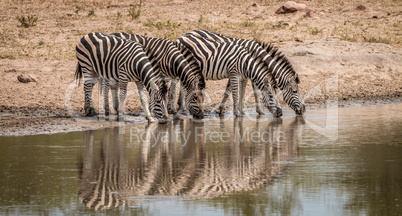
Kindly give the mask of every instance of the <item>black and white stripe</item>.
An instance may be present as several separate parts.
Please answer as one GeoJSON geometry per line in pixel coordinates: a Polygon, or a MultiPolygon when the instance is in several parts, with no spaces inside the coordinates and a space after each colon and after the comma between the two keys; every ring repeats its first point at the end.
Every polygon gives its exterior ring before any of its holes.
{"type": "MultiPolygon", "coordinates": [[[[163,76],[175,80],[179,79],[186,91],[185,104],[192,115],[196,118],[204,118],[203,95],[201,90],[205,88],[205,81],[203,75],[197,70],[191,67],[182,54],[177,48],[173,42],[167,39],[155,38],[134,34],[122,33],[113,33],[113,35],[140,43],[144,48],[150,59],[152,65],[160,68],[160,71],[163,76]]],[[[174,113],[175,111],[174,100],[171,106],[174,113]]]]}
{"type": "MultiPolygon", "coordinates": [[[[167,117],[167,112],[166,103],[163,96],[164,90],[164,83],[158,71],[153,70],[148,58],[141,45],[132,41],[101,33],[91,33],[81,38],[80,42],[76,45],[76,54],[78,61],[77,69],[75,74],[77,79],[84,78],[85,104],[85,114],[91,116],[95,114],[94,108],[92,102],[92,90],[99,77],[105,80],[106,85],[103,86],[105,103],[105,114],[109,115],[108,96],[109,82],[116,82],[118,85],[111,85],[117,97],[117,86],[120,88],[120,100],[118,104],[114,103],[114,108],[118,110],[118,114],[123,114],[124,110],[124,102],[126,95],[128,82],[135,81],[139,90],[145,87],[151,96],[150,105],[154,107],[154,111],[160,123],[166,123],[167,117]]],[[[150,121],[154,120],[149,111],[148,104],[141,96],[141,101],[147,117],[150,121]]]]}
{"type": "Polygon", "coordinates": [[[245,89],[248,79],[250,79],[256,87],[262,91],[263,95],[263,104],[276,116],[281,111],[272,86],[271,85],[272,81],[267,69],[260,66],[261,60],[255,59],[247,53],[247,52],[243,47],[229,43],[218,43],[214,41],[188,34],[177,39],[176,43],[188,60],[192,63],[196,61],[206,79],[217,80],[229,78],[232,90],[234,107],[234,113],[236,116],[240,116],[244,114],[243,109],[243,98],[245,93],[245,89]],[[239,96],[240,94],[240,111],[238,108],[239,96]]]}
{"type": "Polygon", "coordinates": [[[230,37],[217,33],[205,30],[197,30],[187,33],[196,36],[206,38],[212,40],[223,43],[232,43],[246,48],[254,57],[258,57],[262,59],[266,64],[269,68],[275,79],[277,85],[281,90],[283,94],[284,100],[298,115],[302,115],[305,111],[305,107],[303,99],[301,96],[300,91],[298,85],[300,82],[297,74],[288,60],[278,49],[271,44],[261,43],[250,40],[234,38],[230,37]]]}

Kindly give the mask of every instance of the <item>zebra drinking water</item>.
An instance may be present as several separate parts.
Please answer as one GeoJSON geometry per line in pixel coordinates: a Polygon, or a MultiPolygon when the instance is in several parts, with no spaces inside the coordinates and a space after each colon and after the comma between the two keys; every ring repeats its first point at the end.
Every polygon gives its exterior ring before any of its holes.
{"type": "MultiPolygon", "coordinates": [[[[280,88],[283,94],[284,101],[299,115],[302,115],[305,111],[305,105],[298,86],[300,82],[298,75],[293,68],[291,64],[285,56],[275,47],[271,44],[262,43],[244,39],[233,38],[217,33],[205,30],[197,30],[187,33],[187,35],[193,35],[197,37],[201,37],[221,43],[232,43],[246,48],[248,52],[254,55],[252,56],[261,58],[266,64],[275,79],[276,86],[280,88]]],[[[257,112],[260,114],[257,100],[258,96],[258,91],[254,91],[255,93],[257,108],[257,112]]],[[[222,107],[226,99],[230,95],[226,94],[221,104],[222,107]]],[[[228,82],[228,87],[231,85],[228,82]]]]}
{"type": "MultiPolygon", "coordinates": [[[[140,43],[150,58],[151,64],[159,68],[162,75],[174,80],[179,78],[186,91],[185,104],[188,109],[194,118],[202,119],[204,117],[203,96],[202,91],[205,87],[205,81],[203,75],[197,70],[191,67],[182,54],[177,48],[173,42],[167,39],[154,38],[140,35],[121,32],[122,33],[113,33],[112,35],[140,43]]],[[[174,104],[171,103],[172,111],[175,112],[174,104]]],[[[169,102],[175,102],[173,99],[169,102]]]]}
{"type": "MultiPolygon", "coordinates": [[[[117,108],[117,99],[114,108],[117,109],[119,115],[124,114],[124,103],[126,95],[128,82],[135,81],[140,92],[145,87],[151,96],[150,103],[160,123],[166,123],[167,119],[167,110],[164,94],[166,90],[161,76],[158,71],[154,71],[142,46],[138,43],[117,37],[95,32],[84,36],[76,46],[76,54],[78,61],[77,69],[75,75],[79,82],[83,76],[84,80],[85,102],[85,115],[92,116],[96,114],[92,103],[92,90],[99,77],[105,80],[106,85],[103,85],[105,115],[109,114],[108,96],[109,82],[115,82],[119,85],[113,85],[114,92],[117,97],[117,91],[116,86],[120,86],[120,100],[117,108]]],[[[146,116],[149,121],[155,121],[149,111],[148,104],[143,97],[140,97],[146,116]]]]}
{"type": "Polygon", "coordinates": [[[256,87],[262,91],[263,95],[263,104],[276,116],[282,115],[278,100],[276,99],[273,88],[271,84],[273,81],[267,70],[259,66],[260,60],[252,58],[243,47],[234,44],[226,43],[220,43],[200,37],[196,37],[192,35],[186,35],[176,39],[176,44],[186,57],[191,63],[197,62],[202,73],[207,79],[216,80],[227,78],[230,80],[232,90],[234,107],[233,108],[233,112],[235,116],[239,116],[244,115],[243,108],[243,101],[247,80],[249,79],[254,83],[256,87]],[[240,96],[240,111],[239,108],[239,94],[240,96]]]}

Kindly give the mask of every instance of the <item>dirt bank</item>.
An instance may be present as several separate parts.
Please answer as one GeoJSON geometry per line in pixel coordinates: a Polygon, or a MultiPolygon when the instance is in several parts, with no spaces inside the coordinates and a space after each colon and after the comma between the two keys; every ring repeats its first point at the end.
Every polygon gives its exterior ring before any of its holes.
{"type": "MultiPolygon", "coordinates": [[[[0,135],[21,135],[92,129],[103,127],[119,126],[119,123],[88,118],[71,118],[71,114],[82,115],[84,99],[82,86],[76,87],[73,78],[76,63],[74,49],[76,42],[84,35],[93,31],[108,33],[122,31],[174,39],[194,29],[207,29],[240,38],[256,39],[276,44],[290,60],[301,79],[300,87],[307,106],[325,106],[327,101],[336,101],[339,106],[351,106],[393,103],[400,103],[402,90],[402,52],[400,35],[401,23],[401,5],[393,1],[384,1],[380,3],[373,1],[344,1],[339,4],[332,1],[299,1],[313,8],[320,8],[313,19],[300,14],[291,14],[279,15],[274,12],[285,2],[277,1],[266,1],[255,4],[251,1],[171,1],[167,2],[156,0],[143,1],[140,17],[133,19],[128,14],[138,9],[136,2],[112,1],[106,3],[102,1],[49,1],[25,1],[21,3],[6,0],[0,3],[0,9],[5,12],[0,16],[0,116],[0,135]],[[32,27],[24,28],[15,16],[33,15],[39,19],[32,27]],[[36,82],[22,83],[17,79],[21,75],[32,78],[36,82]],[[354,9],[362,3],[372,9],[368,11],[358,11],[354,9]]],[[[126,106],[127,120],[131,123],[145,123],[143,116],[136,116],[141,110],[136,87],[131,82],[126,106]]],[[[206,109],[211,112],[216,108],[222,96],[227,81],[208,81],[206,109]]],[[[254,112],[253,97],[248,98],[249,112],[254,112]]],[[[95,106],[98,107],[98,92],[95,88],[94,95],[95,106]]],[[[231,112],[232,103],[228,100],[227,111],[231,112]]]]}
{"type": "MultiPolygon", "coordinates": [[[[349,106],[394,103],[400,103],[402,89],[402,64],[402,49],[383,44],[345,42],[335,38],[328,38],[315,41],[295,42],[289,42],[277,44],[292,63],[301,78],[300,87],[308,107],[315,106],[325,106],[327,99],[336,100],[340,106],[349,106]]],[[[102,127],[118,126],[119,122],[109,121],[100,121],[94,118],[71,118],[70,114],[83,115],[83,86],[77,87],[73,79],[76,61],[46,61],[40,62],[29,60],[2,60],[0,67],[0,73],[2,77],[0,88],[2,95],[0,99],[0,135],[18,135],[92,129],[102,127]],[[17,78],[19,74],[33,74],[37,82],[23,83],[19,82],[17,78]],[[71,106],[71,110],[67,109],[71,106]]],[[[226,81],[208,81],[206,107],[208,111],[215,111],[222,97],[226,81]]],[[[125,110],[131,115],[127,116],[128,123],[145,123],[143,116],[133,116],[133,114],[140,114],[140,105],[137,92],[134,84],[130,84],[130,90],[125,110]]],[[[254,113],[253,97],[248,98],[250,111],[254,113]]],[[[95,86],[94,97],[96,107],[98,99],[97,90],[95,86]]],[[[231,112],[232,103],[228,100],[227,111],[231,112]]],[[[251,90],[250,83],[248,87],[251,90]]]]}

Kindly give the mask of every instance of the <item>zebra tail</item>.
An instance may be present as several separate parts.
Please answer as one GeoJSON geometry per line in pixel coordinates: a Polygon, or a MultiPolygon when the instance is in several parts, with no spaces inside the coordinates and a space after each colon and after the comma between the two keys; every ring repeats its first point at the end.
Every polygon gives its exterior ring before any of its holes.
{"type": "Polygon", "coordinates": [[[102,77],[99,77],[99,94],[102,94],[103,84],[104,81],[102,77]]]}
{"type": "Polygon", "coordinates": [[[75,74],[75,78],[78,83],[79,86],[81,84],[81,80],[83,76],[82,68],[81,67],[79,63],[77,63],[77,66],[75,74]]]}

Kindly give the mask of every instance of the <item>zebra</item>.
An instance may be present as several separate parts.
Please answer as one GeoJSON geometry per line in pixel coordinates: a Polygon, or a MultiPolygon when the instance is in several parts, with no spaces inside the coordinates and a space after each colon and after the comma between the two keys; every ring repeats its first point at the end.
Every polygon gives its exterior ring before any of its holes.
{"type": "Polygon", "coordinates": [[[92,90],[99,77],[105,81],[102,89],[105,101],[104,105],[105,115],[109,115],[108,93],[109,87],[109,82],[118,83],[111,87],[117,98],[117,85],[120,89],[120,101],[114,100],[114,108],[118,111],[118,115],[124,114],[124,102],[126,95],[128,82],[135,81],[140,92],[140,97],[147,120],[154,123],[155,120],[149,111],[148,104],[141,93],[144,86],[151,96],[150,103],[160,123],[166,123],[168,119],[165,99],[164,94],[166,91],[161,75],[153,69],[145,52],[140,44],[132,41],[101,33],[95,32],[84,35],[76,46],[76,55],[78,62],[75,76],[79,83],[84,77],[85,105],[84,107],[86,116],[92,116],[96,114],[92,103],[92,90]]]}
{"type": "Polygon", "coordinates": [[[188,59],[194,58],[192,62],[196,61],[205,78],[212,80],[218,80],[226,78],[229,78],[233,96],[233,114],[236,116],[240,116],[244,115],[243,108],[243,101],[247,80],[250,79],[254,83],[256,87],[262,91],[263,95],[263,103],[270,111],[274,116],[278,117],[282,115],[282,112],[277,99],[276,99],[272,85],[273,79],[269,74],[267,68],[260,67],[261,60],[252,58],[243,47],[234,44],[226,43],[220,43],[200,37],[196,37],[192,35],[186,35],[176,39],[176,44],[186,57],[188,59]],[[240,95],[240,105],[239,102],[239,93],[240,95]],[[241,85],[239,89],[239,84],[241,85]]]}
{"type": "MultiPolygon", "coordinates": [[[[251,40],[234,38],[206,30],[197,30],[187,33],[187,35],[193,35],[197,37],[201,37],[223,43],[232,43],[246,48],[254,57],[258,56],[264,61],[269,68],[275,79],[276,85],[281,89],[283,96],[285,102],[294,110],[297,115],[302,115],[306,111],[303,99],[301,96],[298,85],[300,82],[298,75],[288,60],[277,48],[270,44],[258,42],[251,40]]],[[[226,100],[229,95],[226,94],[222,101],[221,106],[226,100]]],[[[256,96],[258,96],[258,92],[254,91],[256,96]]],[[[258,111],[258,102],[257,104],[257,113],[258,111]]],[[[229,88],[230,83],[228,83],[229,88]]]]}
{"type": "MultiPolygon", "coordinates": [[[[122,32],[118,33],[112,33],[112,35],[140,43],[144,48],[150,58],[152,64],[160,68],[161,74],[166,77],[172,79],[174,84],[178,78],[183,85],[186,92],[185,103],[184,103],[194,118],[202,119],[204,116],[204,109],[203,105],[204,99],[202,91],[205,87],[205,80],[201,72],[191,67],[182,54],[171,40],[158,38],[149,37],[136,34],[130,34],[122,32]]],[[[174,104],[175,100],[169,100],[174,103],[169,105],[174,113],[176,111],[174,104]]]]}

